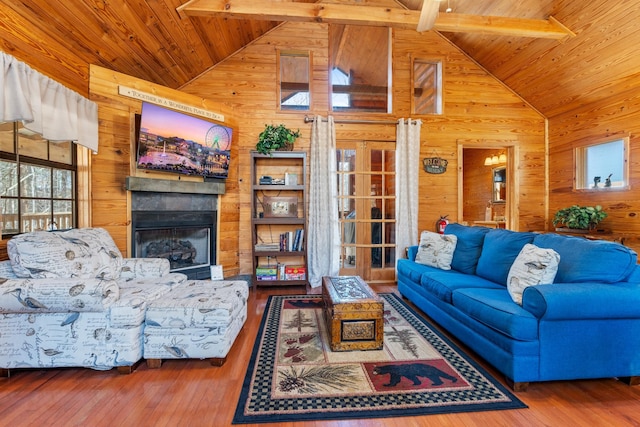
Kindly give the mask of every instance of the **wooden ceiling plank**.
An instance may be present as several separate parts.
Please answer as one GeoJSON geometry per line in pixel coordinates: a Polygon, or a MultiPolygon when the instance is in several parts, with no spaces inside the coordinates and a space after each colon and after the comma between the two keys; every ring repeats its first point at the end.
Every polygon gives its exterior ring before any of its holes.
{"type": "MultiPolygon", "coordinates": [[[[185,63],[184,70],[190,78],[200,73],[202,69],[211,67],[213,63],[211,56],[191,24],[182,22],[170,3],[145,0],[145,2],[127,2],[128,6],[138,17],[158,38],[161,44],[167,46],[167,53],[172,56],[176,63],[185,63]]],[[[178,4],[180,0],[166,0],[178,4]]]]}
{"type": "MultiPolygon", "coordinates": [[[[177,8],[179,14],[190,16],[200,16],[223,15],[231,18],[276,21],[316,22],[376,26],[385,26],[406,29],[417,29],[420,21],[421,11],[384,7],[342,4],[299,3],[295,2],[277,2],[265,0],[255,0],[248,2],[237,0],[192,0],[177,8]]],[[[559,39],[575,35],[555,20],[547,20],[467,15],[452,13],[437,16],[433,29],[445,32],[476,32],[523,37],[530,37],[559,39]]],[[[428,0],[437,5],[439,2],[428,0]]]]}

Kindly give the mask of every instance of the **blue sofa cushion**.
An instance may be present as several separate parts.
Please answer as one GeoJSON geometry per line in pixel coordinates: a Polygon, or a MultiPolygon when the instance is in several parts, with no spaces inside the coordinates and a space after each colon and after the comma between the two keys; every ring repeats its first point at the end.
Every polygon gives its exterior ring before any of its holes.
{"type": "Polygon", "coordinates": [[[506,286],[508,273],[513,263],[525,244],[532,243],[536,234],[529,232],[518,232],[502,229],[491,229],[485,236],[482,250],[476,270],[477,275],[486,279],[506,286]]]}
{"type": "Polygon", "coordinates": [[[533,341],[538,340],[538,319],[518,305],[514,303],[506,289],[485,289],[478,288],[474,289],[458,289],[453,292],[453,305],[464,314],[513,339],[520,341],[533,341]]]}
{"type": "Polygon", "coordinates": [[[451,234],[457,236],[457,243],[451,264],[451,269],[467,274],[475,274],[478,261],[480,257],[485,236],[491,229],[486,227],[472,227],[454,223],[446,226],[445,230],[445,234],[451,234]]]}
{"type": "Polygon", "coordinates": [[[434,274],[432,272],[443,271],[436,268],[420,264],[417,263],[408,259],[399,259],[397,265],[397,269],[398,275],[402,275],[410,279],[412,282],[419,283],[424,272],[429,272],[429,274],[434,274]]]}
{"type": "Polygon", "coordinates": [[[551,248],[560,254],[560,261],[555,282],[560,283],[592,282],[613,283],[624,281],[632,272],[635,268],[637,263],[637,253],[621,244],[599,240],[589,240],[581,237],[565,236],[554,233],[536,235],[533,243],[537,246],[543,248],[551,248]]]}
{"type": "Polygon", "coordinates": [[[451,304],[452,300],[452,292],[457,289],[464,288],[482,288],[501,289],[503,287],[492,282],[474,275],[470,275],[451,270],[447,271],[439,270],[422,275],[420,282],[421,286],[445,302],[451,304]]]}

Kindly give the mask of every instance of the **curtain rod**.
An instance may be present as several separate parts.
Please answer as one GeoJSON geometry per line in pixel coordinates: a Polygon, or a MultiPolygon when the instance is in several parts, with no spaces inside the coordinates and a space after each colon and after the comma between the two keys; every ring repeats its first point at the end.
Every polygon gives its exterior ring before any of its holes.
{"type": "MultiPolygon", "coordinates": [[[[392,125],[396,125],[398,121],[382,120],[378,121],[374,120],[355,120],[343,119],[334,120],[334,123],[338,123],[361,124],[371,124],[392,125]]],[[[306,123],[310,123],[315,121],[314,117],[305,116],[304,121],[306,123]]],[[[326,119],[322,119],[323,123],[327,121],[326,119]]]]}

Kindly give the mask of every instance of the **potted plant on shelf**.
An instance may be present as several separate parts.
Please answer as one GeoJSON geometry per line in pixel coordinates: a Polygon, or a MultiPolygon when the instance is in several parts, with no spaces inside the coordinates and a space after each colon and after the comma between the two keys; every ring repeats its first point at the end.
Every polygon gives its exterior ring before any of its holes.
{"type": "Polygon", "coordinates": [[[588,232],[595,229],[598,223],[607,217],[607,213],[603,211],[600,205],[592,206],[584,206],[574,205],[560,210],[556,212],[552,222],[557,231],[584,232],[588,232]]]}
{"type": "Polygon", "coordinates": [[[264,130],[260,133],[256,147],[257,151],[263,154],[269,154],[273,151],[291,151],[293,147],[293,144],[300,135],[299,129],[295,132],[288,128],[282,124],[276,126],[267,124],[264,130]]]}

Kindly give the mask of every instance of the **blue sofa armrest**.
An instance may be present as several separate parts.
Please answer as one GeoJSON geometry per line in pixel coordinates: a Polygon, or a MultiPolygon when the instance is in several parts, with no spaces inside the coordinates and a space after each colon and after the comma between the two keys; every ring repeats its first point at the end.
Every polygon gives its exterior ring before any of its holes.
{"type": "Polygon", "coordinates": [[[416,246],[411,246],[407,248],[407,256],[409,260],[414,261],[419,247],[418,245],[414,245],[416,246]]]}
{"type": "Polygon", "coordinates": [[[640,318],[640,284],[625,282],[613,283],[615,284],[593,283],[558,283],[547,285],[532,286],[525,289],[523,295],[523,308],[538,318],[548,320],[570,320],[640,318]]]}

